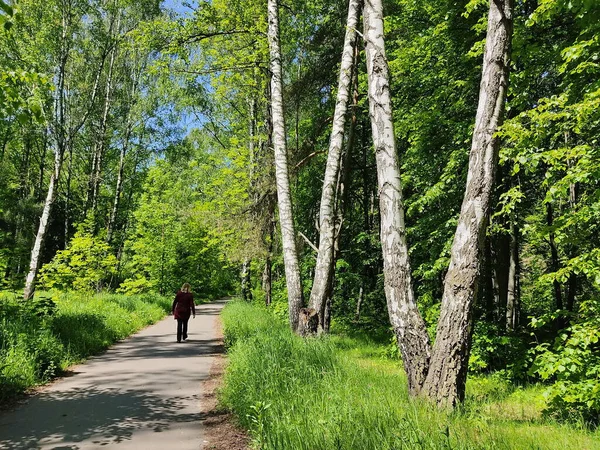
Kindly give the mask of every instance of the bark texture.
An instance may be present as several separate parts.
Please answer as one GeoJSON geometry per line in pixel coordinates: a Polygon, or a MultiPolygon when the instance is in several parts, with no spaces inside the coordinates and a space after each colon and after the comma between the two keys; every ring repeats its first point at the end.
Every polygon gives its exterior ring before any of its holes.
{"type": "Polygon", "coordinates": [[[519,321],[519,309],[518,286],[518,240],[515,219],[513,218],[511,222],[510,253],[506,308],[506,329],[514,331],[518,325],[519,321]]]}
{"type": "Polygon", "coordinates": [[[346,28],[338,85],[338,90],[331,135],[320,204],[319,225],[320,234],[314,280],[310,298],[309,306],[318,312],[319,320],[319,329],[323,329],[325,307],[333,280],[334,264],[334,247],[336,232],[336,188],[339,178],[345,124],[348,106],[354,61],[354,49],[357,35],[356,31],[360,15],[362,0],[350,0],[346,28]]]}
{"type": "Polygon", "coordinates": [[[57,63],[55,96],[54,101],[54,117],[50,129],[54,142],[54,169],[50,179],[43,210],[31,254],[29,271],[26,277],[24,292],[24,300],[33,298],[40,262],[40,258],[57,192],[57,185],[59,181],[65,154],[70,152],[76,135],[86,122],[93,109],[98,91],[99,83],[105,60],[107,56],[106,52],[102,53],[89,99],[83,112],[75,119],[74,114],[70,113],[71,108],[67,103],[68,98],[67,65],[71,48],[71,4],[65,4],[62,14],[61,48],[57,63]]]}
{"type": "Polygon", "coordinates": [[[29,271],[26,277],[24,292],[24,300],[33,298],[40,261],[41,252],[44,243],[50,217],[56,196],[56,190],[62,167],[63,159],[67,145],[65,111],[65,85],[66,69],[69,51],[68,29],[69,23],[68,14],[63,10],[62,25],[61,48],[57,70],[57,86],[54,104],[55,119],[53,126],[53,131],[55,143],[54,154],[54,169],[50,178],[46,197],[31,255],[29,271]]]}
{"type": "Polygon", "coordinates": [[[282,235],[282,246],[288,295],[289,318],[291,328],[296,332],[298,325],[298,317],[303,304],[303,296],[297,252],[294,220],[290,188],[283,104],[283,91],[279,25],[278,0],[268,0],[268,38],[270,53],[271,83],[271,107],[273,127],[273,141],[280,228],[282,235]]]}
{"type": "Polygon", "coordinates": [[[318,315],[317,311],[311,308],[301,308],[299,314],[299,320],[297,332],[299,335],[304,337],[312,335],[316,333],[318,325],[318,315]]]}
{"type": "Polygon", "coordinates": [[[469,161],[467,184],[452,248],[450,265],[445,281],[441,313],[429,371],[423,389],[424,393],[439,405],[452,407],[464,399],[465,387],[470,349],[473,307],[477,290],[478,274],[490,209],[490,202],[497,163],[498,140],[495,134],[502,119],[508,83],[510,50],[512,30],[512,0],[491,0],[478,106],[469,161]]]}
{"type": "Polygon", "coordinates": [[[56,196],[56,190],[62,166],[62,153],[56,150],[55,157],[54,171],[51,176],[44,206],[31,255],[29,271],[27,275],[24,291],[24,300],[32,299],[34,294],[37,275],[40,263],[40,258],[42,247],[45,241],[45,237],[48,227],[49,220],[56,196]]]}
{"type": "Polygon", "coordinates": [[[376,156],[381,222],[381,237],[386,300],[391,323],[395,331],[407,375],[410,395],[416,395],[425,379],[429,365],[430,349],[429,339],[424,322],[418,310],[413,291],[405,229],[403,204],[399,166],[394,133],[389,82],[389,71],[384,46],[382,0],[366,0],[364,8],[364,35],[366,42],[366,55],[368,82],[369,109],[374,147],[376,156]]]}

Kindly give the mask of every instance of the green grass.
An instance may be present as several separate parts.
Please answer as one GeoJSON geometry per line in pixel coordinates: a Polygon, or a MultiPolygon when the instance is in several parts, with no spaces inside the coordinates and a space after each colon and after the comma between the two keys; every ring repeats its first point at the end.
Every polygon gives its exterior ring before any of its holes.
{"type": "Polygon", "coordinates": [[[5,401],[32,387],[46,382],[73,364],[80,362],[89,356],[101,352],[113,343],[164,317],[170,309],[170,300],[154,294],[135,296],[113,295],[89,295],[69,293],[39,293],[32,302],[24,302],[15,294],[0,291],[0,402],[5,401]]]}
{"type": "Polygon", "coordinates": [[[384,346],[361,336],[335,336],[304,340],[291,334],[286,325],[262,308],[238,302],[228,305],[223,312],[224,328],[230,359],[221,396],[222,404],[234,412],[242,425],[251,431],[255,448],[279,450],[358,449],[362,450],[423,449],[600,449],[600,433],[546,419],[541,414],[544,405],[541,386],[517,388],[502,380],[492,377],[471,378],[468,384],[467,400],[461,409],[451,413],[440,411],[422,403],[408,400],[405,377],[399,361],[387,358],[384,346]]]}

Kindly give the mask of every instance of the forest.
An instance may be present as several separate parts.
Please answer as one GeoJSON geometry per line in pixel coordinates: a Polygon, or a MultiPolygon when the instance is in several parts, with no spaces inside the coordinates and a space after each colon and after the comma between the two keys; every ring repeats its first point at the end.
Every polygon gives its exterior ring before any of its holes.
{"type": "MultiPolygon", "coordinates": [[[[252,433],[256,448],[495,448],[488,441],[460,446],[475,436],[463,435],[423,446],[388,435],[363,446],[294,440],[292,426],[317,413],[300,402],[298,419],[254,377],[254,391],[240,381],[272,355],[276,360],[258,376],[282,377],[289,362],[290,378],[319,389],[335,389],[318,374],[354,373],[343,352],[376,353],[381,366],[376,385],[398,386],[397,396],[419,409],[452,415],[452,426],[469,428],[454,416],[474,402],[470,383],[487,383],[510,393],[536,391],[541,420],[564,431],[579,429],[597,443],[600,411],[600,3],[595,0],[194,0],[0,0],[0,357],[1,383],[17,383],[9,368],[18,333],[9,323],[24,308],[52,309],[66,294],[145,303],[143,299],[170,296],[187,280],[200,298],[213,299],[235,293],[242,301],[225,310],[225,335],[232,356],[222,400],[252,433]]],[[[342,441],[355,427],[329,418],[337,433],[342,441]]],[[[349,410],[361,394],[346,400],[331,394],[349,410]]],[[[572,448],[600,448],[587,441],[572,448]]],[[[375,422],[366,434],[387,427],[375,422]]]]}

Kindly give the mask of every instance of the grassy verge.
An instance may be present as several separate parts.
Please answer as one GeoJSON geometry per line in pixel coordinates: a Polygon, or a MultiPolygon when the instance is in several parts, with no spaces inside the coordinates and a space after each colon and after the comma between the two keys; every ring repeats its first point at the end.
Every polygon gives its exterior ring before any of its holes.
{"type": "Polygon", "coordinates": [[[170,309],[170,300],[157,295],[130,296],[118,295],[95,295],[42,293],[31,302],[23,302],[14,294],[0,293],[0,402],[4,402],[29,388],[46,382],[71,365],[105,349],[113,343],[164,317],[170,309]]]}
{"type": "Polygon", "coordinates": [[[241,303],[227,305],[223,313],[224,328],[230,359],[221,398],[224,405],[234,411],[242,425],[251,431],[255,448],[279,450],[359,449],[363,450],[426,449],[600,449],[600,433],[542,418],[543,401],[540,387],[516,388],[501,380],[490,377],[472,378],[468,386],[468,399],[460,411],[446,413],[408,399],[405,380],[399,361],[386,358],[380,346],[363,338],[343,336],[304,340],[292,335],[286,326],[264,309],[241,303]]]}

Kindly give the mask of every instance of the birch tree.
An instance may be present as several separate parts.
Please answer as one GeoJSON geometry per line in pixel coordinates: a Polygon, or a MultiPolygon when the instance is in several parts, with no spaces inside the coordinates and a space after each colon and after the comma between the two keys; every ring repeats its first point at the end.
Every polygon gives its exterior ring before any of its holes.
{"type": "Polygon", "coordinates": [[[452,407],[464,399],[472,326],[472,314],[486,229],[490,212],[491,196],[497,162],[498,139],[495,135],[502,118],[508,81],[510,45],[512,30],[512,0],[491,0],[478,106],[473,136],[465,194],[451,252],[450,266],[445,280],[441,311],[435,344],[431,350],[423,320],[417,308],[413,292],[405,233],[401,186],[392,120],[388,68],[384,50],[382,5],[380,0],[367,0],[365,7],[365,31],[370,113],[377,166],[381,216],[381,237],[384,265],[385,289],[390,319],[397,336],[409,383],[409,392],[414,395],[421,392],[439,405],[452,407]]]}
{"type": "Polygon", "coordinates": [[[413,290],[404,219],[404,212],[400,174],[394,131],[389,82],[389,70],[385,52],[383,22],[383,9],[381,0],[366,0],[364,10],[364,37],[366,41],[366,57],[368,82],[369,111],[371,122],[373,145],[375,150],[381,220],[380,236],[382,245],[385,292],[390,320],[395,332],[408,378],[409,390],[412,395],[417,395],[427,374],[430,354],[430,346],[425,324],[418,310],[413,290]]]}
{"type": "Polygon", "coordinates": [[[354,49],[356,38],[356,31],[362,7],[362,0],[350,0],[346,25],[346,30],[339,76],[337,97],[322,192],[319,217],[319,248],[309,306],[317,311],[319,318],[319,329],[322,330],[324,325],[324,309],[332,281],[334,268],[334,244],[336,232],[335,220],[336,198],[336,187],[338,183],[346,117],[348,106],[354,61],[354,49]]]}
{"type": "Polygon", "coordinates": [[[283,107],[283,90],[281,56],[279,32],[278,0],[268,0],[268,37],[270,56],[271,82],[271,108],[273,132],[272,136],[274,151],[279,218],[282,237],[282,244],[288,300],[290,326],[293,330],[297,329],[299,313],[303,303],[303,295],[295,236],[295,229],[289,179],[288,159],[286,141],[284,112],[283,107]]]}
{"type": "Polygon", "coordinates": [[[473,307],[476,299],[477,285],[486,229],[490,213],[492,192],[497,164],[499,140],[495,134],[502,121],[508,84],[511,39],[512,33],[512,0],[491,0],[488,17],[488,24],[477,111],[470,153],[466,189],[451,250],[451,260],[445,280],[441,311],[430,367],[423,389],[427,396],[444,406],[453,406],[464,399],[470,349],[473,307]]]}
{"type": "Polygon", "coordinates": [[[54,141],[54,168],[51,174],[43,209],[31,254],[29,271],[26,277],[24,292],[24,298],[29,299],[33,297],[40,261],[40,257],[57,192],[57,186],[60,176],[65,155],[71,151],[75,138],[87,120],[97,95],[100,77],[107,54],[105,50],[101,52],[99,64],[94,76],[94,80],[88,97],[82,99],[85,105],[78,118],[73,117],[72,105],[69,104],[68,77],[68,65],[73,43],[73,28],[78,20],[74,5],[68,2],[61,5],[61,23],[56,70],[56,86],[54,102],[54,116],[50,130],[54,141]]]}

